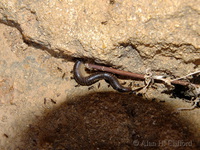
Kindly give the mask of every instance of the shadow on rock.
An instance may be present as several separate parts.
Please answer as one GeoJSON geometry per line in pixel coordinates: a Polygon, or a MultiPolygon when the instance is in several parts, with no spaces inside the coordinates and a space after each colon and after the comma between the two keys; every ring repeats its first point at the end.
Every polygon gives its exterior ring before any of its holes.
{"type": "Polygon", "coordinates": [[[24,137],[24,144],[20,147],[28,149],[60,150],[65,149],[69,150],[88,149],[121,149],[119,150],[132,149],[138,150],[145,149],[188,149],[197,149],[197,144],[191,133],[188,130],[186,123],[182,120],[180,118],[177,113],[172,113],[169,108],[164,107],[163,105],[156,102],[151,102],[140,97],[117,93],[106,92],[104,93],[95,93],[67,100],[70,101],[63,104],[59,107],[49,112],[43,117],[34,122],[36,124],[31,125],[24,137]]]}

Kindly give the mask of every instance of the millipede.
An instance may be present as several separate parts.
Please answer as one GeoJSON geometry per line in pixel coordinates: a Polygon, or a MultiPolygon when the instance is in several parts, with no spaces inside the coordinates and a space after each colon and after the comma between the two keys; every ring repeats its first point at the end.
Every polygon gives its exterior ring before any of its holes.
{"type": "Polygon", "coordinates": [[[105,72],[97,72],[91,75],[85,77],[82,72],[84,67],[84,64],[81,60],[77,60],[75,63],[73,70],[74,76],[75,81],[79,84],[84,86],[88,86],[93,84],[99,81],[99,80],[103,80],[103,79],[110,84],[113,88],[114,89],[120,92],[130,92],[133,90],[129,87],[125,87],[120,84],[118,80],[113,74],[105,72]]]}

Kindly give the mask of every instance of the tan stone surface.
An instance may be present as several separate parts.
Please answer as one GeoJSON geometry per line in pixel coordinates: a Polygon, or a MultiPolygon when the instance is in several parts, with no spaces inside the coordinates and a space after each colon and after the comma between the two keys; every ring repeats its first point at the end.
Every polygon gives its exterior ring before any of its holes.
{"type": "MultiPolygon", "coordinates": [[[[88,57],[96,60],[110,62],[115,65],[123,67],[132,71],[144,72],[144,65],[148,65],[157,70],[160,68],[157,61],[158,58],[165,59],[172,57],[175,59],[171,64],[176,66],[180,63],[188,63],[187,68],[181,66],[176,69],[181,70],[186,73],[193,70],[199,64],[200,52],[200,40],[199,36],[200,30],[199,10],[200,6],[200,0],[195,0],[191,1],[187,0],[179,1],[163,1],[145,0],[141,1],[117,0],[114,1],[104,0],[97,2],[94,0],[55,0],[33,1],[25,0],[26,1],[13,0],[9,1],[3,0],[0,3],[1,12],[0,21],[16,27],[20,30],[24,40],[28,43],[34,43],[53,52],[80,57],[88,57]]],[[[162,61],[158,61],[166,71],[173,72],[166,67],[162,61]]],[[[183,73],[176,72],[175,76],[183,73]]]]}
{"type": "MultiPolygon", "coordinates": [[[[15,149],[25,141],[21,141],[21,134],[42,118],[48,112],[54,110],[72,97],[100,91],[114,91],[106,86],[108,84],[101,80],[101,86],[98,90],[96,83],[92,90],[88,91],[88,87],[74,87],[77,83],[69,77],[72,77],[71,71],[74,63],[70,58],[79,57],[107,64],[108,63],[126,70],[135,72],[144,73],[147,68],[151,68],[155,73],[165,75],[182,76],[200,69],[200,9],[200,0],[165,1],[143,0],[138,1],[120,0],[103,0],[99,1],[91,0],[45,0],[41,1],[35,0],[32,1],[28,0],[1,0],[0,3],[0,149],[15,149]]],[[[167,105],[171,107],[175,110],[180,107],[189,107],[191,104],[179,99],[169,98],[169,95],[161,93],[164,87],[160,86],[158,90],[151,89],[146,93],[147,98],[151,99],[155,98],[159,101],[165,101],[167,105]]],[[[181,118],[185,119],[187,124],[191,124],[188,128],[200,139],[200,134],[199,130],[200,122],[200,109],[196,109],[192,111],[185,111],[180,113],[181,118]]]]}

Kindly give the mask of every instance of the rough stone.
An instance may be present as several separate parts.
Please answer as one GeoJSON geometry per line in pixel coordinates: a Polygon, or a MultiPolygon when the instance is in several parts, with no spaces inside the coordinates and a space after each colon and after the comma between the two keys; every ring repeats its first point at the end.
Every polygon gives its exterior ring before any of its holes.
{"type": "Polygon", "coordinates": [[[147,64],[156,70],[160,69],[161,64],[164,70],[180,76],[183,72],[188,73],[198,67],[200,63],[200,40],[199,36],[200,32],[200,25],[199,14],[200,4],[198,0],[168,1],[163,1],[145,0],[141,1],[117,0],[105,0],[98,2],[94,0],[56,0],[32,1],[26,0],[22,1],[18,0],[13,0],[9,1],[3,0],[0,3],[0,21],[6,24],[16,27],[21,33],[25,42],[42,48],[61,55],[66,55],[74,57],[81,57],[90,58],[98,62],[108,63],[119,66],[131,71],[144,72],[147,64]],[[161,61],[157,62],[158,58],[162,60],[174,58],[174,62],[169,63],[175,66],[172,68],[178,70],[175,74],[161,61]],[[176,67],[178,63],[188,64],[187,70],[185,67],[176,67]],[[129,47],[127,51],[127,46],[129,47]]]}
{"type": "MultiPolygon", "coordinates": [[[[199,0],[165,1],[156,1],[150,0],[146,1],[110,0],[95,1],[93,0],[45,0],[41,1],[35,0],[0,0],[0,108],[0,149],[17,149],[19,145],[26,143],[21,136],[25,133],[29,139],[29,133],[26,133],[27,127],[31,131],[34,123],[42,121],[46,126],[45,118],[46,113],[58,112],[56,110],[71,99],[76,96],[93,93],[109,91],[113,91],[105,81],[100,81],[101,85],[99,89],[96,83],[90,91],[87,86],[76,87],[77,83],[71,78],[71,73],[74,63],[71,58],[79,57],[110,65],[134,72],[144,73],[147,68],[151,68],[155,73],[165,75],[182,76],[200,69],[200,55],[199,34],[200,30],[199,11],[199,0]]],[[[177,108],[184,107],[190,107],[192,103],[187,103],[177,98],[169,98],[168,94],[160,93],[163,92],[164,85],[160,84],[155,85],[158,89],[149,88],[145,96],[149,99],[165,102],[161,104],[171,107],[175,112],[177,108]]],[[[200,136],[199,130],[200,122],[199,116],[200,112],[199,108],[191,111],[186,111],[180,112],[180,119],[185,120],[186,126],[198,139],[200,136]]],[[[130,81],[126,80],[127,85],[132,82],[134,88],[140,87],[145,84],[139,81],[130,81]]],[[[59,111],[56,121],[61,121],[66,111],[59,111]]],[[[31,144],[38,144],[32,135],[31,144]]],[[[151,107],[143,107],[144,112],[147,110],[151,111],[151,107]]],[[[78,110],[85,110],[85,105],[78,110]]],[[[37,129],[43,130],[39,124],[37,129]]],[[[134,94],[129,97],[134,99],[134,94]]],[[[95,96],[90,99],[95,101],[95,96]]],[[[81,129],[81,125],[77,129],[81,129]]]]}

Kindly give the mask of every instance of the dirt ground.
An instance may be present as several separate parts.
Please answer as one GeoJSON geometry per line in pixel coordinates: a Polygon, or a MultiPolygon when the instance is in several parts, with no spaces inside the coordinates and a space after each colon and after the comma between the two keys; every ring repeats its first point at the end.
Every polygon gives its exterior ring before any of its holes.
{"type": "Polygon", "coordinates": [[[59,56],[54,57],[46,51],[39,48],[27,45],[22,39],[21,34],[14,28],[0,23],[0,108],[0,150],[20,149],[168,149],[198,149],[200,146],[200,108],[189,111],[185,111],[177,112],[177,108],[184,107],[190,107],[192,104],[178,98],[170,98],[165,94],[157,94],[161,91],[149,91],[150,100],[143,99],[134,95],[114,93],[112,89],[107,87],[107,83],[101,80],[101,86],[98,90],[96,83],[93,89],[88,90],[88,87],[76,86],[78,84],[72,79],[72,75],[71,71],[73,67],[74,61],[66,58],[59,58],[59,56]],[[157,98],[152,103],[152,95],[157,98]]]}
{"type": "Polygon", "coordinates": [[[24,137],[25,144],[21,147],[31,149],[91,149],[157,149],[196,149],[198,145],[198,141],[194,138],[192,134],[188,129],[189,124],[182,120],[178,114],[173,112],[165,105],[154,102],[150,102],[139,97],[135,96],[131,97],[130,95],[111,92],[98,92],[78,97],[74,97],[71,102],[65,103],[58,107],[56,107],[48,112],[35,123],[28,128],[25,133],[24,137]]]}

